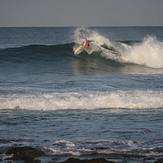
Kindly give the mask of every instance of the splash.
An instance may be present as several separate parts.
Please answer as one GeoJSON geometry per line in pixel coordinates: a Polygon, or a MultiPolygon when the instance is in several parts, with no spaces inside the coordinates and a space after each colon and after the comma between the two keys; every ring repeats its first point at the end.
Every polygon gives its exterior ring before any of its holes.
{"type": "Polygon", "coordinates": [[[92,30],[90,30],[86,28],[77,28],[74,33],[74,39],[75,43],[80,44],[82,43],[85,38],[87,38],[89,40],[93,40],[96,44],[100,45],[107,44],[105,45],[110,45],[112,44],[110,40],[107,38],[92,30]]]}
{"type": "Polygon", "coordinates": [[[93,42],[91,46],[91,50],[84,50],[89,54],[93,54],[94,52],[98,52],[100,56],[105,57],[103,58],[114,60],[114,61],[126,64],[135,64],[153,68],[163,68],[163,42],[159,41],[156,37],[147,36],[142,42],[133,44],[134,45],[129,45],[124,43],[111,41],[110,39],[105,37],[94,31],[92,31],[88,29],[82,28],[78,28],[75,32],[74,37],[75,43],[80,44],[81,44],[84,39],[86,35],[89,40],[93,40],[93,42]]]}
{"type": "Polygon", "coordinates": [[[126,48],[125,51],[122,56],[124,62],[129,63],[133,63],[148,66],[146,67],[159,68],[163,68],[163,42],[158,41],[156,38],[148,36],[148,37],[145,38],[142,43],[137,44],[126,48]]]}

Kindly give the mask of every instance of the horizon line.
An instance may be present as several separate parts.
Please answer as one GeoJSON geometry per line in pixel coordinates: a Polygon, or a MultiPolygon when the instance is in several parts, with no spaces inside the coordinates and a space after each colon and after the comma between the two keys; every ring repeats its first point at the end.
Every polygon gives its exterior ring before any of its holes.
{"type": "Polygon", "coordinates": [[[94,27],[99,28],[103,28],[116,27],[114,28],[119,27],[163,27],[163,25],[125,25],[119,26],[121,25],[115,26],[116,25],[111,25],[105,26],[107,25],[101,26],[102,25],[97,26],[99,25],[95,26],[94,25],[90,26],[77,26],[71,25],[73,26],[67,25],[42,25],[40,26],[0,26],[0,28],[45,28],[43,27],[47,28],[45,27],[49,28],[47,27],[51,28],[49,27],[54,28],[52,27],[56,28],[54,27],[59,28],[78,28],[82,27],[87,28],[96,28],[94,27]]]}

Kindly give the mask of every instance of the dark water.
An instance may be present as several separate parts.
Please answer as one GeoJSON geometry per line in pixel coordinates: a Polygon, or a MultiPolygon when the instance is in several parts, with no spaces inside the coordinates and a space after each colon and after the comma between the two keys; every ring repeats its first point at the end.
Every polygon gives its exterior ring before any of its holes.
{"type": "Polygon", "coordinates": [[[163,61],[163,27],[112,27],[110,28],[92,28],[88,29],[80,28],[0,28],[0,160],[3,160],[7,156],[3,154],[9,147],[16,146],[29,146],[41,149],[46,153],[60,161],[65,157],[102,157],[111,158],[120,162],[126,156],[129,163],[136,159],[138,163],[151,160],[151,162],[159,158],[163,157],[163,61]],[[82,31],[86,32],[88,37],[96,42],[101,51],[93,49],[92,53],[83,52],[76,57],[73,50],[74,46],[82,40],[82,31]]]}

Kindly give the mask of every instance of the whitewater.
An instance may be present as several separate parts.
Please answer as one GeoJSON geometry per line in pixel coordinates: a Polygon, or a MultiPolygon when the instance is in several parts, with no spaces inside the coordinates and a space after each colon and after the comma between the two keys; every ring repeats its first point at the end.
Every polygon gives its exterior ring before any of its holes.
{"type": "Polygon", "coordinates": [[[1,97],[0,100],[0,109],[16,109],[20,110],[23,109],[32,110],[53,111],[57,110],[74,109],[86,110],[105,109],[111,110],[118,111],[117,109],[122,109],[122,111],[126,109],[128,110],[139,109],[159,109],[163,108],[163,92],[161,91],[141,91],[135,90],[137,91],[126,91],[104,92],[87,92],[79,93],[81,92],[65,93],[42,93],[34,95],[14,95],[7,97],[1,97]]]}

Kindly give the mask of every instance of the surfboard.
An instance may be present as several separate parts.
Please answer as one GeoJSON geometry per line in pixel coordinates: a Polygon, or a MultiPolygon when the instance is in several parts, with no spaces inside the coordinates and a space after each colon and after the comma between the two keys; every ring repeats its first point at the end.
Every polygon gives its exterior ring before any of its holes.
{"type": "Polygon", "coordinates": [[[82,45],[81,45],[75,49],[74,53],[77,55],[81,53],[84,49],[82,45]]]}

